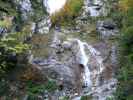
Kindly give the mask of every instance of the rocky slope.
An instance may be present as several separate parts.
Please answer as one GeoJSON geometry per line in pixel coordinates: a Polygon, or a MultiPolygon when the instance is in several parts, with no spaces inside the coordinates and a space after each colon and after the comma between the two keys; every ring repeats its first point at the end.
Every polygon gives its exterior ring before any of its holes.
{"type": "MultiPolygon", "coordinates": [[[[30,59],[29,61],[35,71],[31,73],[40,73],[42,77],[48,78],[56,81],[57,85],[62,88],[61,90],[57,90],[51,93],[48,93],[49,97],[46,92],[42,95],[41,99],[35,99],[38,100],[45,100],[44,98],[51,100],[63,100],[62,97],[68,96],[70,100],[80,100],[84,96],[88,96],[92,97],[92,100],[105,100],[109,97],[112,97],[117,85],[117,79],[115,78],[115,74],[117,67],[118,62],[117,59],[117,40],[116,40],[119,35],[118,33],[118,29],[114,21],[106,16],[110,13],[110,5],[108,5],[108,1],[100,0],[84,0],[84,5],[80,15],[76,19],[75,25],[67,26],[56,26],[58,25],[52,26],[50,18],[50,14],[54,11],[52,10],[50,11],[48,0],[38,0],[37,3],[32,0],[15,0],[13,2],[21,13],[21,17],[24,24],[30,23],[30,32],[31,30],[30,42],[34,48],[31,51],[30,59]],[[37,8],[42,2],[42,6],[38,10],[37,8]],[[43,11],[40,14],[39,11],[43,11]],[[45,12],[47,8],[47,13],[45,12]]],[[[6,29],[0,29],[1,34],[5,33],[6,29]]],[[[28,100],[26,93],[23,100],[28,100]]],[[[57,7],[59,6],[54,6],[57,7]]]]}

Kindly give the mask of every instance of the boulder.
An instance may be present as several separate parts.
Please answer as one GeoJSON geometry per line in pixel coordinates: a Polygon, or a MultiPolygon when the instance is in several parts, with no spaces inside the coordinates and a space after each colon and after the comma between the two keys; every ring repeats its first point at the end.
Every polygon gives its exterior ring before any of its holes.
{"type": "Polygon", "coordinates": [[[8,32],[7,28],[0,27],[0,37],[6,35],[4,34],[8,32]]]}
{"type": "Polygon", "coordinates": [[[97,31],[99,34],[101,39],[110,39],[110,38],[118,36],[118,30],[115,23],[114,24],[113,20],[108,19],[103,21],[98,21],[96,27],[97,31]]]}
{"type": "Polygon", "coordinates": [[[88,15],[93,17],[102,16],[106,16],[107,15],[107,11],[106,10],[108,9],[105,9],[105,5],[103,1],[101,0],[85,0],[84,3],[84,5],[83,10],[84,8],[83,16],[86,17],[84,16],[88,17],[88,15]]]}

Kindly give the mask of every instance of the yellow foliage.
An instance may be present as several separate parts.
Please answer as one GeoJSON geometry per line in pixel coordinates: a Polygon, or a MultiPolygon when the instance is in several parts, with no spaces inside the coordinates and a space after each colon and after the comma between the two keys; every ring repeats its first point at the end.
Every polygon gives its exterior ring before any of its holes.
{"type": "Polygon", "coordinates": [[[64,23],[69,21],[67,20],[71,20],[74,16],[75,18],[79,13],[79,12],[81,9],[83,5],[83,0],[68,0],[64,6],[60,11],[61,12],[58,12],[54,13],[51,17],[52,23],[64,23]]]}
{"type": "Polygon", "coordinates": [[[10,28],[12,24],[12,17],[4,17],[4,19],[2,20],[0,20],[0,27],[3,27],[10,28]]]}
{"type": "Polygon", "coordinates": [[[133,7],[133,0],[121,0],[119,3],[120,8],[121,10],[127,12],[125,11],[129,11],[127,10],[133,7]]]}

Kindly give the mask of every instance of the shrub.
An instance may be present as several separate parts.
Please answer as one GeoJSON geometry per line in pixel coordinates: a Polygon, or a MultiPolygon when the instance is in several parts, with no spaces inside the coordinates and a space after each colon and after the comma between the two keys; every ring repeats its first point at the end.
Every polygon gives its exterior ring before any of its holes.
{"type": "Polygon", "coordinates": [[[121,12],[123,15],[122,21],[121,34],[122,34],[121,37],[120,46],[121,50],[120,54],[121,52],[120,67],[118,77],[119,83],[116,93],[116,100],[133,100],[133,90],[132,86],[133,82],[132,76],[133,78],[133,20],[132,22],[133,16],[133,1],[131,0],[120,0],[120,8],[122,9],[121,12]]]}
{"type": "Polygon", "coordinates": [[[86,95],[87,96],[82,96],[80,100],[92,100],[92,96],[86,95]]]}
{"type": "Polygon", "coordinates": [[[0,20],[0,27],[6,28],[10,28],[12,24],[12,18],[10,17],[5,17],[4,20],[0,20]]]}
{"type": "Polygon", "coordinates": [[[17,57],[18,55],[26,53],[29,48],[29,45],[23,42],[24,39],[22,39],[23,35],[22,37],[23,33],[13,33],[1,39],[0,40],[0,59],[1,57],[0,62],[0,73],[1,73],[0,75],[2,75],[8,72],[16,66],[17,62],[17,57]]]}
{"type": "Polygon", "coordinates": [[[27,90],[25,91],[27,91],[30,98],[30,100],[32,100],[32,99],[37,97],[38,95],[42,95],[40,94],[45,92],[44,91],[52,92],[56,90],[58,88],[55,82],[56,81],[50,80],[48,82],[44,84],[39,84],[31,82],[33,81],[28,81],[27,88],[27,90]]]}

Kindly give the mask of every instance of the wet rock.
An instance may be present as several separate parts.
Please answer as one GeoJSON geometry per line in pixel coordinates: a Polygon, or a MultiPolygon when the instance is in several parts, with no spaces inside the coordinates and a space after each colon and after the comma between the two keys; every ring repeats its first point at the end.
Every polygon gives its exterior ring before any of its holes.
{"type": "Polygon", "coordinates": [[[48,17],[46,17],[44,18],[37,23],[37,30],[36,28],[37,33],[44,34],[50,33],[49,32],[49,31],[51,27],[52,24],[50,18],[48,17]]]}
{"type": "Polygon", "coordinates": [[[32,5],[30,0],[13,0],[12,2],[14,3],[16,7],[20,10],[22,19],[22,20],[26,21],[24,20],[28,20],[28,17],[33,14],[33,12],[32,5]]]}
{"type": "Polygon", "coordinates": [[[7,33],[8,32],[7,28],[0,27],[0,36],[4,36],[6,32],[7,33]]]}
{"type": "Polygon", "coordinates": [[[71,43],[67,42],[64,42],[62,45],[63,48],[66,49],[71,49],[72,47],[71,43]]]}
{"type": "Polygon", "coordinates": [[[19,2],[21,13],[22,13],[22,17],[25,21],[27,19],[29,15],[33,13],[32,10],[32,6],[30,0],[22,0],[19,2]]]}
{"type": "Polygon", "coordinates": [[[84,8],[83,16],[86,17],[91,16],[95,17],[100,16],[106,16],[107,15],[107,11],[106,11],[104,2],[101,0],[85,0],[84,3],[84,5],[83,10],[84,8]]]}
{"type": "Polygon", "coordinates": [[[105,21],[104,21],[102,26],[107,29],[110,30],[112,30],[116,28],[116,24],[111,20],[107,20],[105,21]]]}
{"type": "Polygon", "coordinates": [[[112,21],[114,20],[105,20],[103,21],[98,21],[97,24],[96,28],[97,26],[97,31],[100,35],[100,38],[103,39],[110,39],[110,38],[118,36],[118,30],[114,22],[112,21]]]}
{"type": "Polygon", "coordinates": [[[107,100],[105,99],[109,96],[113,96],[111,95],[114,91],[115,93],[117,82],[117,80],[112,78],[113,79],[108,80],[105,84],[104,82],[104,85],[100,86],[95,90],[93,91],[92,95],[94,98],[94,100],[107,100]],[[112,84],[114,87],[115,88],[111,88],[112,84]],[[96,98],[97,97],[99,98],[96,98]]]}
{"type": "Polygon", "coordinates": [[[58,83],[60,83],[60,79],[62,79],[62,87],[69,89],[73,88],[73,86],[74,88],[76,83],[75,82],[75,76],[73,72],[73,68],[72,70],[71,67],[61,64],[55,63],[49,63],[51,64],[46,66],[44,64],[42,68],[42,73],[43,71],[46,75],[47,76],[53,79],[57,80],[58,83]]]}

